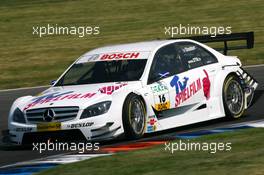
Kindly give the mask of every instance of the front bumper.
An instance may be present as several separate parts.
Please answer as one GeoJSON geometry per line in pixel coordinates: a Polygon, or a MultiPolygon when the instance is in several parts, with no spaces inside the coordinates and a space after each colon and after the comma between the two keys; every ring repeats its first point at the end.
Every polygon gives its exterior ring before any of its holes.
{"type": "Polygon", "coordinates": [[[45,142],[49,139],[59,141],[67,141],[67,142],[84,140],[87,141],[100,141],[112,139],[122,134],[123,130],[119,121],[108,120],[112,118],[107,114],[102,115],[89,118],[85,119],[76,119],[59,123],[47,122],[36,124],[24,124],[13,122],[13,121],[9,123],[9,139],[11,143],[16,144],[29,144],[35,142],[45,142]]]}

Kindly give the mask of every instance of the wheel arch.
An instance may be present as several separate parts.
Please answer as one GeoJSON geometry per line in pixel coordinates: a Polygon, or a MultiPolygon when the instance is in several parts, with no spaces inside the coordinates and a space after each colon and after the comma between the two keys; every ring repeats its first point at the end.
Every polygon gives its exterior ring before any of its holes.
{"type": "Polygon", "coordinates": [[[143,96],[142,95],[142,94],[135,92],[131,92],[129,93],[128,93],[123,101],[122,108],[122,114],[123,112],[126,99],[127,101],[128,96],[133,94],[138,96],[143,102],[145,109],[147,109],[146,102],[143,96]]]}
{"type": "Polygon", "coordinates": [[[222,96],[222,93],[225,81],[226,81],[227,77],[231,76],[235,76],[239,78],[240,78],[238,74],[236,72],[232,71],[226,71],[226,72],[219,74],[216,76],[215,80],[218,80],[214,83],[214,87],[213,89],[217,91],[213,91],[213,94],[217,96],[222,96]]]}
{"type": "MultiPolygon", "coordinates": [[[[239,75],[236,72],[236,68],[235,70],[225,69],[227,70],[222,70],[216,75],[215,80],[212,86],[211,91],[211,96],[214,97],[212,101],[213,102],[217,101],[218,102],[214,105],[221,105],[218,107],[213,107],[213,109],[217,109],[218,112],[216,112],[218,116],[224,116],[226,115],[222,96],[223,94],[223,90],[224,84],[227,78],[228,77],[234,75],[232,76],[237,76],[239,79],[239,75]]],[[[213,113],[214,113],[213,115],[215,114],[215,110],[213,113]]]]}
{"type": "Polygon", "coordinates": [[[127,127],[129,126],[126,125],[128,121],[125,118],[124,120],[124,116],[125,114],[127,109],[126,107],[126,103],[130,96],[133,98],[133,96],[134,96],[140,99],[143,105],[145,111],[144,112],[145,114],[144,125],[146,125],[147,110],[146,106],[146,102],[142,95],[139,93],[135,92],[132,92],[128,93],[124,99],[122,107],[122,127],[124,131],[124,135],[127,136],[128,136],[129,139],[140,138],[145,132],[145,127],[147,126],[144,126],[144,128],[142,133],[144,133],[141,136],[132,134],[129,128],[132,126],[127,127]]]}

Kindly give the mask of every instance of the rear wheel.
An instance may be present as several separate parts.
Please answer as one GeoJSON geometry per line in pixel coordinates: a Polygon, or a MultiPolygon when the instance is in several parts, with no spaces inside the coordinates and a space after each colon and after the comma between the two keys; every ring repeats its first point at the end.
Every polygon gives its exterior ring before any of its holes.
{"type": "Polygon", "coordinates": [[[127,138],[136,139],[142,137],[142,136],[144,133],[146,122],[146,111],[145,106],[143,101],[138,95],[134,94],[130,94],[126,99],[123,108],[123,114],[122,119],[123,117],[123,123],[125,134],[127,138]]]}
{"type": "Polygon", "coordinates": [[[237,76],[231,75],[226,78],[223,89],[223,100],[226,116],[230,118],[238,118],[242,116],[245,110],[244,105],[245,107],[245,95],[239,79],[237,76]]]}

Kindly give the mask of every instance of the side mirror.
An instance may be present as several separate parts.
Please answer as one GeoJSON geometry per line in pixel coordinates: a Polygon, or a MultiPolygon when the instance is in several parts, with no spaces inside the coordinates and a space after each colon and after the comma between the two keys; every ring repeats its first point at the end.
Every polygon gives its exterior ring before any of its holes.
{"type": "Polygon", "coordinates": [[[55,84],[56,80],[51,80],[50,85],[53,86],[55,84]]]}

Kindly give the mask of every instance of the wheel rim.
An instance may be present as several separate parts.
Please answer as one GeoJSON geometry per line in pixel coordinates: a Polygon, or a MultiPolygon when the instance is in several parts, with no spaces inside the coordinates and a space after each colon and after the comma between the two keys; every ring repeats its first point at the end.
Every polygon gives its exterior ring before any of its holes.
{"type": "Polygon", "coordinates": [[[141,134],[143,132],[144,126],[145,112],[144,107],[141,101],[137,99],[135,99],[131,102],[130,106],[131,104],[130,117],[130,122],[131,126],[136,134],[141,134]]]}
{"type": "Polygon", "coordinates": [[[243,107],[243,91],[240,85],[237,81],[233,80],[231,80],[231,81],[228,85],[225,96],[227,106],[231,113],[235,114],[236,115],[240,113],[242,111],[243,107]]]}

